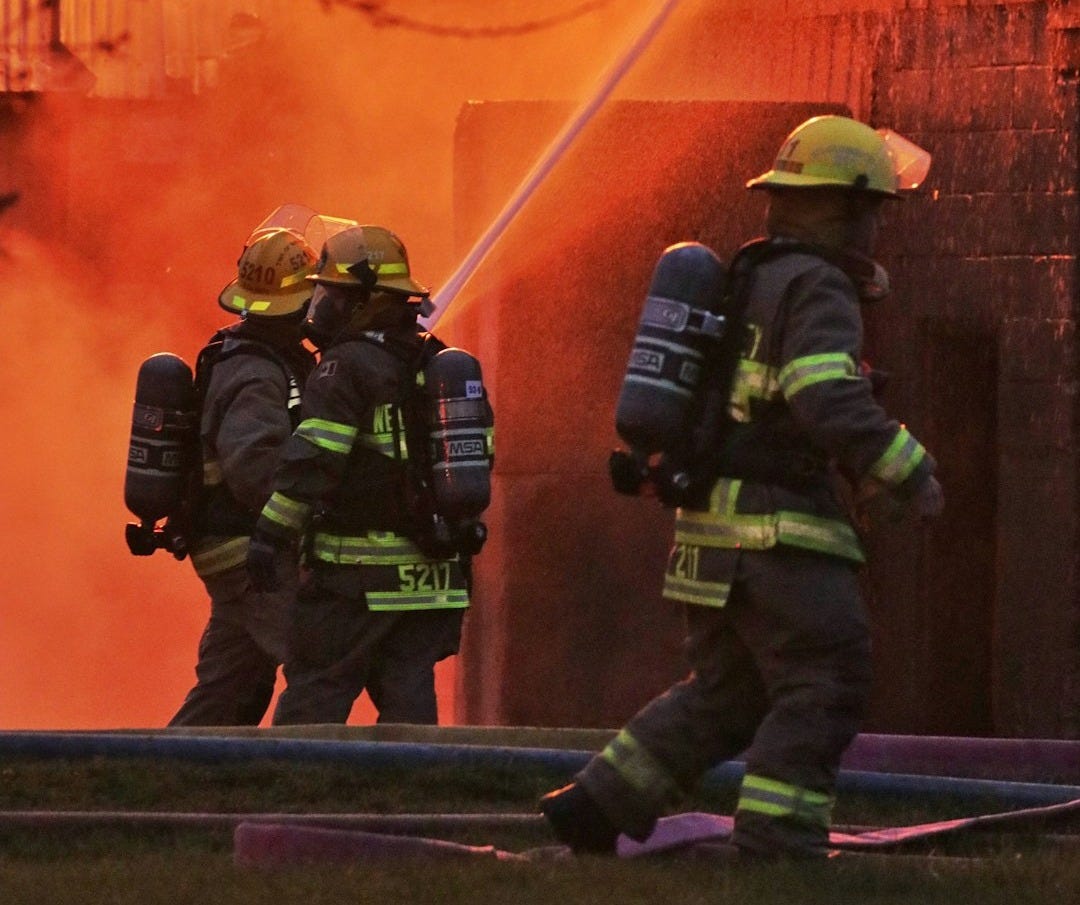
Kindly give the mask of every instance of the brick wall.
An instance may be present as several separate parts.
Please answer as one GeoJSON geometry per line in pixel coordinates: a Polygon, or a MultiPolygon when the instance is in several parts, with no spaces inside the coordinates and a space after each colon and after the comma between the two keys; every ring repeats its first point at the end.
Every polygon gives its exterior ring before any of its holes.
{"type": "MultiPolygon", "coordinates": [[[[885,402],[937,453],[948,500],[946,516],[930,528],[909,525],[875,536],[866,584],[875,632],[878,681],[870,727],[876,731],[1076,737],[1080,732],[1080,647],[1076,568],[1078,550],[1075,332],[1077,211],[1077,78],[1080,71],[1080,3],[846,2],[698,4],[665,31],[652,54],[653,68],[637,81],[664,96],[839,105],[875,125],[889,125],[934,152],[929,182],[916,197],[894,207],[881,254],[897,287],[892,299],[867,312],[867,347],[876,364],[891,374],[885,402]]],[[[497,702],[515,694],[488,676],[486,716],[524,721],[565,716],[550,700],[537,711],[524,693],[509,711],[497,702]]],[[[613,710],[595,698],[572,715],[579,722],[612,725],[613,710]]],[[[570,631],[596,633],[598,623],[579,613],[570,631]]],[[[504,661],[500,681],[514,683],[517,662],[504,661]]],[[[555,301],[532,315],[543,322],[561,306],[555,301]]],[[[717,181],[704,178],[697,192],[716,192],[717,181]]]]}

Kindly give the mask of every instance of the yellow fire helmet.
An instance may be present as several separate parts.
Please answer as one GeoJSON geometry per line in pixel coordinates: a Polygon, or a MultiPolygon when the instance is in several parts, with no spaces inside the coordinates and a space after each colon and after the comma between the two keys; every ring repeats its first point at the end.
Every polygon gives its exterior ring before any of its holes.
{"type": "Polygon", "coordinates": [[[219,301],[221,308],[234,313],[267,317],[279,317],[299,312],[311,298],[313,288],[306,278],[316,270],[317,254],[299,233],[285,228],[273,228],[258,231],[250,237],[238,261],[236,278],[220,292],[219,301]]]}
{"type": "Polygon", "coordinates": [[[747,188],[781,188],[842,187],[897,198],[899,191],[915,188],[926,178],[932,157],[929,153],[891,130],[873,128],[850,118],[835,114],[810,118],[789,134],[778,153],[772,169],[747,182],[747,188]]]}
{"type": "Polygon", "coordinates": [[[323,247],[316,272],[308,278],[318,283],[332,283],[342,285],[359,285],[371,290],[380,290],[410,297],[426,298],[430,293],[429,289],[412,279],[405,246],[393,232],[383,227],[372,225],[364,225],[344,229],[329,237],[323,247]]]}

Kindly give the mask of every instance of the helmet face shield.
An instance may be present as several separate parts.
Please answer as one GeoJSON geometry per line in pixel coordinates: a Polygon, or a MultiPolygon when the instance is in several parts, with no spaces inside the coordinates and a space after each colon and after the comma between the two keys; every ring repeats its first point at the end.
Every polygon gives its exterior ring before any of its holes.
{"type": "Polygon", "coordinates": [[[877,130],[893,160],[898,190],[912,190],[921,185],[928,175],[932,159],[932,154],[890,129],[883,128],[877,130]]]}
{"type": "Polygon", "coordinates": [[[849,117],[828,115],[811,118],[792,131],[781,146],[772,169],[747,182],[747,188],[793,189],[825,187],[843,188],[888,197],[898,197],[899,191],[916,187],[927,177],[931,156],[924,150],[891,130],[876,130],[849,117]]]}
{"type": "Polygon", "coordinates": [[[308,244],[315,249],[320,249],[329,238],[342,230],[358,225],[357,221],[320,214],[303,204],[288,203],[280,206],[270,213],[253,231],[248,240],[248,244],[262,232],[283,228],[288,229],[303,235],[308,244]]]}

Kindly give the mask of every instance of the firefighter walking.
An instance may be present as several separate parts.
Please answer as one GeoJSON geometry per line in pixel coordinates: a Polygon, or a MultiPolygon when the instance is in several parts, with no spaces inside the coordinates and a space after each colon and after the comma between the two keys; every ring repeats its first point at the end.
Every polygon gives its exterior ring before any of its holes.
{"type": "Polygon", "coordinates": [[[192,564],[205,585],[211,601],[210,616],[198,646],[197,681],[169,725],[258,725],[272,699],[278,668],[285,656],[286,612],[298,584],[298,561],[281,552],[281,585],[273,591],[253,589],[244,567],[250,534],[270,492],[282,448],[298,423],[301,389],[316,360],[302,344],[302,325],[313,290],[306,277],[315,270],[317,256],[299,233],[279,228],[259,231],[250,238],[238,262],[238,276],[221,291],[218,304],[241,321],[218,332],[200,356],[195,375],[201,401],[202,484],[195,507],[190,543],[192,564]]]}
{"type": "Polygon", "coordinates": [[[847,117],[828,116],[809,119],[789,135],[770,170],[747,184],[768,194],[767,239],[744,247],[731,268],[745,306],[738,337],[738,362],[724,400],[730,428],[706,445],[708,470],[677,511],[674,541],[665,577],[664,597],[685,606],[690,675],[644,707],[568,786],[545,795],[540,806],[558,838],[576,851],[611,852],[619,832],[641,841],[709,768],[744,752],[746,769],[735,814],[734,849],[740,855],[814,857],[825,855],[838,765],[865,712],[870,686],[870,640],[856,573],[865,556],[836,486],[839,479],[850,483],[861,496],[880,495],[924,517],[937,516],[943,505],[933,459],[905,427],[886,415],[861,367],[861,304],[886,294],[888,277],[872,258],[882,204],[924,177],[930,157],[892,132],[880,132],[847,117]]]}
{"type": "Polygon", "coordinates": [[[421,450],[410,439],[405,406],[427,361],[444,347],[416,324],[421,303],[430,292],[411,277],[405,248],[396,235],[380,226],[348,228],[327,240],[314,280],[315,291],[308,323],[309,336],[319,347],[322,358],[305,391],[302,421],[286,447],[274,491],[260,516],[248,558],[248,569],[257,587],[275,586],[281,550],[295,548],[303,538],[310,572],[292,611],[290,649],[285,665],[287,684],[274,713],[274,724],[345,723],[358,696],[366,689],[382,722],[433,724],[438,720],[433,666],[459,649],[463,617],[469,602],[464,566],[455,546],[433,536],[418,512],[411,463],[421,450]]]}

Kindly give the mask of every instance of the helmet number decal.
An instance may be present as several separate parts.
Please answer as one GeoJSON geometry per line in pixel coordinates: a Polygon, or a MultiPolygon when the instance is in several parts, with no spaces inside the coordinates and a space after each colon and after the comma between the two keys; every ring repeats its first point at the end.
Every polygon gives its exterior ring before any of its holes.
{"type": "Polygon", "coordinates": [[[248,261],[241,261],[238,275],[240,280],[250,285],[257,285],[265,287],[276,287],[278,284],[276,270],[271,266],[258,264],[248,261]]]}

